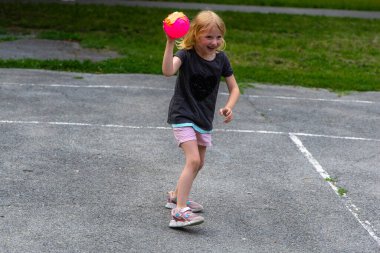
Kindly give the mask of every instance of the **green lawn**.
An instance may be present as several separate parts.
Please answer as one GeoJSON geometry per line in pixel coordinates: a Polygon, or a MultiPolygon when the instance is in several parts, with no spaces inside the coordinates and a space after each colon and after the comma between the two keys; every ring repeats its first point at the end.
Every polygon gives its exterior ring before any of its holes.
{"type": "MultiPolygon", "coordinates": [[[[226,24],[228,29],[226,37],[227,45],[226,51],[229,56],[239,83],[243,85],[253,82],[284,84],[326,88],[336,91],[380,91],[380,20],[372,20],[267,14],[257,14],[226,12],[219,12],[226,24]]],[[[85,47],[110,49],[118,52],[123,56],[118,59],[109,60],[98,63],[73,61],[47,61],[31,59],[23,60],[0,60],[0,67],[36,68],[99,73],[147,73],[160,74],[162,57],[165,44],[165,37],[162,30],[162,19],[173,10],[163,9],[136,8],[117,6],[45,4],[32,5],[28,4],[0,4],[0,38],[4,40],[13,39],[22,34],[37,34],[40,38],[75,40],[85,47]]],[[[191,18],[195,15],[196,11],[184,11],[191,18]]]]}

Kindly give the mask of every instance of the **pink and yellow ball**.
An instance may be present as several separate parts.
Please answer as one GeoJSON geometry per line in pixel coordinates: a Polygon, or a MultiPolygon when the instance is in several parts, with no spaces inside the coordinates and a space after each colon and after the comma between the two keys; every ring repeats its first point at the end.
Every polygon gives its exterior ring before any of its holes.
{"type": "Polygon", "coordinates": [[[168,17],[164,19],[163,24],[163,28],[165,32],[169,37],[173,39],[177,39],[183,37],[188,31],[190,27],[190,22],[186,15],[185,15],[181,12],[172,12],[168,17]]]}

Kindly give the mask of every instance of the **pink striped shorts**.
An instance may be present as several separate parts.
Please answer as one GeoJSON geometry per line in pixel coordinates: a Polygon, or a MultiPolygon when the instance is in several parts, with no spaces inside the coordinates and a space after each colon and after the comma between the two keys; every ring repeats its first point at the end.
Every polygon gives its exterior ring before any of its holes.
{"type": "Polygon", "coordinates": [[[173,132],[179,146],[183,143],[188,141],[195,140],[196,140],[198,145],[203,146],[209,147],[212,146],[211,138],[211,134],[209,133],[204,133],[202,134],[196,131],[191,127],[176,127],[178,128],[173,128],[173,132]]]}

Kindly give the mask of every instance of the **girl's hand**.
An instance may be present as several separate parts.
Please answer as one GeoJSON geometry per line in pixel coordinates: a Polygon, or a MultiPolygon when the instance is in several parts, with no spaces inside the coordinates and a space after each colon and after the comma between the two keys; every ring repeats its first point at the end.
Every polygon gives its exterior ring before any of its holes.
{"type": "Polygon", "coordinates": [[[231,109],[232,108],[226,107],[219,109],[219,113],[220,115],[225,117],[224,122],[225,123],[230,123],[228,122],[232,121],[233,117],[233,113],[231,109]]]}
{"type": "Polygon", "coordinates": [[[166,34],[165,33],[167,40],[167,41],[171,42],[175,42],[175,39],[174,39],[170,37],[166,34]]]}

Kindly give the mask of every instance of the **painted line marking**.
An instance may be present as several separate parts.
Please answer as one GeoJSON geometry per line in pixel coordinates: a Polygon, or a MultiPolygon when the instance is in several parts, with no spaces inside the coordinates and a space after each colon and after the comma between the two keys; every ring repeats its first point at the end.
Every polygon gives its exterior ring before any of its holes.
{"type": "MultiPolygon", "coordinates": [[[[95,127],[116,128],[139,129],[146,129],[167,130],[171,130],[171,127],[157,126],[134,126],[130,125],[110,124],[95,124],[91,123],[71,122],[39,121],[33,121],[11,120],[0,120],[0,124],[24,124],[47,125],[59,125],[76,126],[95,127]]],[[[270,134],[277,135],[289,135],[311,137],[324,138],[335,139],[354,140],[361,141],[380,142],[380,139],[368,138],[357,137],[343,136],[323,135],[319,134],[283,132],[277,131],[256,130],[242,129],[213,129],[214,132],[220,132],[243,133],[270,134]]]]}
{"type": "Polygon", "coordinates": [[[297,136],[314,137],[328,138],[333,139],[340,139],[351,140],[368,141],[380,141],[380,139],[365,138],[359,137],[340,136],[326,135],[317,134],[299,133],[289,133],[297,136]]]}
{"type": "Polygon", "coordinates": [[[17,85],[20,86],[33,86],[48,87],[52,87],[73,88],[80,88],[101,89],[138,89],[153,90],[174,91],[174,89],[170,88],[151,87],[145,86],[131,86],[119,85],[121,86],[115,85],[83,85],[63,84],[45,84],[25,83],[16,83],[2,82],[4,83],[0,83],[0,85],[7,86],[17,85]]]}
{"type": "MultiPolygon", "coordinates": [[[[61,84],[46,84],[24,83],[20,83],[2,82],[0,85],[7,86],[17,85],[20,86],[30,86],[51,87],[74,88],[112,89],[135,89],[148,90],[171,91],[175,90],[172,88],[166,88],[143,86],[137,86],[115,85],[83,85],[61,84]]],[[[254,95],[250,95],[242,94],[241,97],[255,98],[260,99],[273,99],[301,101],[329,102],[342,103],[347,103],[370,104],[378,104],[378,102],[363,100],[328,99],[320,98],[306,98],[302,97],[282,96],[276,96],[254,95]]],[[[219,94],[224,96],[228,96],[230,94],[223,92],[219,92],[219,94]]]]}
{"type": "MultiPolygon", "coordinates": [[[[295,97],[285,96],[274,96],[254,95],[242,95],[244,98],[244,96],[252,98],[264,98],[273,99],[292,100],[301,100],[308,101],[325,102],[329,102],[348,103],[355,103],[370,104],[374,104],[377,102],[362,100],[356,100],[332,99],[312,98],[295,97]]],[[[228,93],[224,93],[227,95],[228,95],[228,93]]]]}
{"type": "Polygon", "coordinates": [[[338,192],[338,188],[331,182],[326,180],[327,178],[331,178],[330,176],[323,168],[320,164],[306,148],[298,137],[294,134],[289,133],[290,138],[300,151],[307,159],[312,165],[314,168],[320,175],[330,186],[343,202],[346,207],[349,211],[362,226],[377,243],[380,247],[380,237],[376,234],[376,230],[369,221],[361,217],[359,213],[359,208],[353,204],[351,198],[348,197],[347,194],[341,197],[338,192]]]}
{"type": "Polygon", "coordinates": [[[116,128],[138,129],[149,129],[164,130],[168,130],[173,129],[170,127],[164,127],[144,126],[134,126],[128,125],[108,124],[94,124],[88,123],[68,122],[51,122],[31,121],[16,121],[4,120],[0,120],[0,124],[25,124],[46,125],[57,125],[76,126],[95,127],[116,128]]]}

